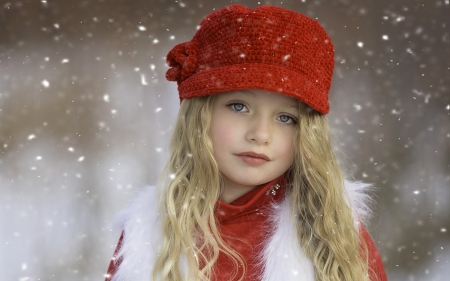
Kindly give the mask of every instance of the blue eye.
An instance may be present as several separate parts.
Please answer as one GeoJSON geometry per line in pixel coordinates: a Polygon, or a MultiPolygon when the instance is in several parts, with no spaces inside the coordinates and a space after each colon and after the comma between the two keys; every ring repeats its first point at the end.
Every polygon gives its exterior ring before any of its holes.
{"type": "Polygon", "coordinates": [[[280,115],[277,119],[283,123],[288,124],[295,124],[298,122],[291,117],[287,115],[280,115]]]}
{"type": "Polygon", "coordinates": [[[243,112],[246,107],[244,107],[246,106],[240,103],[234,103],[229,105],[232,109],[233,110],[237,112],[243,112]]]}

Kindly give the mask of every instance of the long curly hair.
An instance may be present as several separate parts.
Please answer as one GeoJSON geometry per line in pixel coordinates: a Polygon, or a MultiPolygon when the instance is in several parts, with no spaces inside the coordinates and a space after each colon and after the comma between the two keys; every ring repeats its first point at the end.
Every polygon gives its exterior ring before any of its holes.
{"type": "MultiPolygon", "coordinates": [[[[181,105],[170,147],[170,157],[158,183],[160,190],[163,195],[161,210],[163,217],[164,242],[153,270],[152,280],[181,281],[187,276],[188,280],[209,281],[214,273],[214,265],[221,251],[234,262],[236,270],[233,274],[236,278],[238,266],[246,268],[244,259],[223,241],[216,226],[214,215],[215,204],[221,192],[221,177],[218,166],[213,156],[213,147],[209,135],[209,131],[212,107],[216,96],[212,95],[184,100],[181,105]],[[182,272],[181,268],[187,268],[190,272],[182,272]],[[188,266],[181,266],[182,262],[188,266]]],[[[295,152],[294,161],[287,174],[289,183],[287,192],[292,208],[291,213],[296,223],[297,237],[304,252],[313,261],[316,279],[322,281],[338,281],[369,280],[367,246],[355,226],[352,212],[345,198],[343,175],[331,146],[329,127],[326,117],[299,101],[300,116],[294,139],[295,152]]],[[[244,275],[238,277],[242,280],[244,275]]]]}

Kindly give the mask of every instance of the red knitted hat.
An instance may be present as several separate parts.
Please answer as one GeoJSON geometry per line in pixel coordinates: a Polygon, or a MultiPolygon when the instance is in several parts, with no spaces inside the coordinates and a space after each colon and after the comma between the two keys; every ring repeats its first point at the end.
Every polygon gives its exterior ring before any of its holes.
{"type": "Polygon", "coordinates": [[[177,81],[180,99],[209,95],[236,90],[253,89],[258,89],[276,92],[299,99],[319,112],[325,114],[329,112],[328,94],[331,84],[334,61],[334,48],[330,38],[320,24],[316,21],[296,12],[273,6],[261,6],[255,9],[251,9],[241,5],[231,5],[212,13],[203,20],[192,40],[177,45],[167,54],[167,62],[170,67],[166,74],[167,81],[177,81]]]}

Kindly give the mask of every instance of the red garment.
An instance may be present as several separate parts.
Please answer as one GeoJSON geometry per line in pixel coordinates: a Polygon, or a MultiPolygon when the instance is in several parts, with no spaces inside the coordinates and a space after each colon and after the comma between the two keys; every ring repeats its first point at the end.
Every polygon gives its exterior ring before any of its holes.
{"type": "Polygon", "coordinates": [[[383,263],[380,255],[370,235],[363,225],[361,225],[360,230],[362,237],[365,241],[368,249],[369,259],[368,258],[369,271],[370,281],[387,281],[387,277],[383,263]]]}
{"type": "MultiPolygon", "coordinates": [[[[232,202],[228,204],[219,200],[215,214],[218,228],[223,238],[227,244],[243,256],[247,264],[247,272],[244,280],[249,281],[253,281],[259,279],[254,276],[261,276],[262,268],[258,267],[258,252],[262,247],[267,236],[265,229],[267,230],[269,214],[267,211],[273,202],[281,202],[285,194],[285,183],[282,177],[256,188],[232,202]]],[[[387,281],[385,270],[381,258],[375,245],[369,234],[365,228],[361,225],[360,232],[368,247],[369,259],[369,270],[370,280],[375,281],[387,281]]],[[[234,269],[234,265],[224,254],[220,254],[217,262],[212,280],[217,281],[228,280],[234,269]]],[[[120,260],[114,265],[114,257],[108,268],[108,276],[112,276],[120,264],[120,260]]],[[[116,256],[122,243],[123,233],[121,234],[114,256],[116,256]]],[[[239,267],[236,276],[240,276],[243,268],[239,267]]],[[[105,281],[111,280],[111,277],[106,277],[105,281]]]]}
{"type": "MultiPolygon", "coordinates": [[[[218,229],[226,243],[247,259],[247,272],[246,276],[257,276],[261,275],[261,268],[257,268],[256,261],[251,258],[257,255],[257,246],[262,244],[265,237],[263,227],[267,220],[269,214],[264,210],[270,208],[273,203],[282,201],[285,193],[285,181],[281,177],[256,188],[228,204],[222,201],[218,200],[215,215],[218,229]],[[240,240],[235,239],[237,236],[240,240]]],[[[215,275],[214,280],[230,280],[229,275],[233,273],[234,265],[227,256],[221,253],[216,264],[215,275]]],[[[122,243],[123,232],[108,269],[108,274],[105,281],[109,281],[120,264],[120,260],[115,263],[114,261],[122,243]]],[[[242,274],[241,267],[237,277],[242,274]]],[[[255,280],[254,278],[244,280],[255,280]]]]}
{"type": "MultiPolygon", "coordinates": [[[[261,276],[263,270],[258,265],[258,253],[267,235],[267,222],[272,204],[275,202],[279,203],[284,199],[285,189],[285,182],[282,177],[254,189],[229,204],[219,200],[215,214],[218,228],[225,242],[232,248],[239,253],[246,259],[247,267],[247,271],[244,280],[253,281],[255,280],[254,276],[261,276]]],[[[239,268],[235,279],[230,279],[234,269],[234,265],[225,254],[220,253],[217,263],[213,280],[221,281],[222,280],[237,280],[242,273],[242,267],[239,268]]]]}
{"type": "Polygon", "coordinates": [[[115,259],[119,251],[122,244],[123,236],[123,232],[122,232],[113,255],[108,268],[107,273],[105,276],[105,281],[109,281],[111,280],[113,275],[121,264],[121,260],[118,260],[116,263],[115,259]]]}

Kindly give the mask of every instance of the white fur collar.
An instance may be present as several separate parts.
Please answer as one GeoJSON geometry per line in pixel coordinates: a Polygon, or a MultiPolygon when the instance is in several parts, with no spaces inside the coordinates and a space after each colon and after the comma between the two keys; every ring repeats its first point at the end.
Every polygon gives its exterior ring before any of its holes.
{"type": "MultiPolygon", "coordinates": [[[[152,268],[156,261],[159,250],[163,242],[163,233],[161,225],[161,218],[158,212],[157,196],[155,187],[147,187],[140,192],[135,199],[124,211],[120,213],[118,223],[125,234],[123,239],[121,248],[116,259],[123,258],[121,264],[113,276],[112,281],[149,281],[152,273],[152,268]]],[[[314,271],[312,262],[308,259],[302,250],[296,238],[295,230],[291,221],[289,200],[285,200],[280,205],[274,206],[273,219],[274,230],[261,254],[261,261],[264,266],[262,281],[287,281],[291,280],[302,281],[314,281],[314,271]]],[[[359,182],[345,182],[348,203],[354,212],[355,228],[359,222],[366,222],[371,214],[368,205],[370,198],[366,193],[372,186],[359,182]]],[[[185,269],[186,264],[184,260],[180,262],[185,269]]]]}

